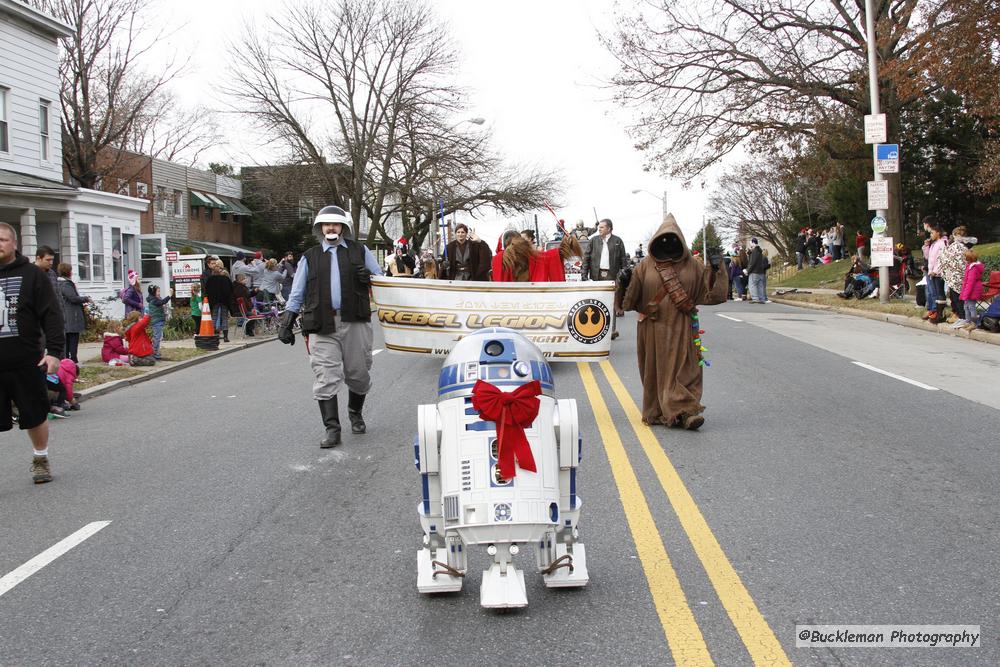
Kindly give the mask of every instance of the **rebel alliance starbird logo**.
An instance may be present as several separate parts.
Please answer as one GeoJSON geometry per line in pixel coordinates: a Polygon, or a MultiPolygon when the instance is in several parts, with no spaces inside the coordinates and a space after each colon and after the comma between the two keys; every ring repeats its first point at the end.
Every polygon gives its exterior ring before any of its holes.
{"type": "Polygon", "coordinates": [[[602,301],[595,299],[584,299],[573,305],[569,312],[568,323],[569,332],[577,341],[587,344],[593,344],[603,339],[610,329],[611,325],[611,314],[608,308],[602,301]]]}

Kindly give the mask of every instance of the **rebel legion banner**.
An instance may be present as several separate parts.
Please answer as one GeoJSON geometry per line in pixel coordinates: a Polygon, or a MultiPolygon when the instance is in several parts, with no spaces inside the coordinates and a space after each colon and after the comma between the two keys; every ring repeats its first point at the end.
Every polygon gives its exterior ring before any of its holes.
{"type": "Polygon", "coordinates": [[[371,280],[377,311],[376,317],[383,329],[386,350],[446,356],[456,342],[466,335],[484,328],[503,327],[517,331],[536,344],[547,358],[554,361],[598,361],[608,357],[613,319],[614,283],[610,281],[565,283],[508,283],[434,280],[373,276],[371,280]]]}

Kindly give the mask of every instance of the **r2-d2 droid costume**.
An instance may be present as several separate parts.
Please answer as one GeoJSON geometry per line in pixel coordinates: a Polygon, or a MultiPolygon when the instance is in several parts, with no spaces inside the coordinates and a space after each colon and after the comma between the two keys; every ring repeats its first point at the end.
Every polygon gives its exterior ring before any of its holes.
{"type": "Polygon", "coordinates": [[[460,591],[467,568],[467,549],[473,545],[485,545],[494,562],[484,573],[479,597],[483,607],[524,607],[527,603],[523,573],[511,561],[522,549],[532,551],[546,587],[581,587],[589,582],[584,545],[576,539],[581,502],[575,490],[581,448],[575,399],[555,400],[551,369],[536,345],[510,329],[490,328],[468,336],[459,341],[444,362],[439,378],[437,404],[418,407],[418,432],[415,444],[416,465],[421,474],[423,497],[417,508],[424,534],[424,547],[418,553],[418,590],[422,593],[460,591]]]}

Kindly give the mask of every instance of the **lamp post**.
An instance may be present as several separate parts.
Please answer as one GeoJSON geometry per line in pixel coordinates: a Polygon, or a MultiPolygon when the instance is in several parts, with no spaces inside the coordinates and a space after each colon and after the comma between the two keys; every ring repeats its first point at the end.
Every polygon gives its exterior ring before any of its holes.
{"type": "MultiPolygon", "coordinates": [[[[429,226],[429,240],[432,252],[436,259],[437,255],[437,235],[438,227],[443,223],[443,214],[437,200],[436,191],[436,183],[438,176],[436,165],[432,164],[431,169],[432,205],[432,222],[429,226]]],[[[484,125],[485,119],[481,117],[473,117],[456,122],[447,128],[450,131],[465,123],[470,123],[476,125],[484,125]]]]}
{"type": "Polygon", "coordinates": [[[668,192],[665,188],[662,197],[650,191],[643,189],[633,189],[631,194],[637,194],[641,192],[648,194],[660,200],[662,204],[662,216],[665,218],[669,211],[668,206],[668,192]]]}

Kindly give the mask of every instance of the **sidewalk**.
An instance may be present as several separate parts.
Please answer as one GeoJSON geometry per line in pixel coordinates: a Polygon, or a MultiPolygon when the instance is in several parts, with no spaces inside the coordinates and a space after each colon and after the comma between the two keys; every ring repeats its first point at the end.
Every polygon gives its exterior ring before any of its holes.
{"type": "Polygon", "coordinates": [[[902,300],[893,302],[912,305],[914,310],[913,316],[852,308],[846,305],[852,301],[844,301],[845,306],[834,306],[807,301],[808,296],[805,292],[826,296],[837,294],[837,290],[820,288],[799,288],[798,293],[804,296],[800,299],[794,298],[794,293],[784,297],[772,291],[769,297],[774,303],[828,311],[896,324],[902,326],[968,339],[1000,346],[1000,335],[981,329],[953,329],[950,324],[933,324],[920,318],[923,309],[917,307],[912,296],[908,295],[902,300]]]}
{"type": "MultiPolygon", "coordinates": [[[[275,340],[275,335],[265,337],[241,337],[228,343],[220,342],[218,351],[196,351],[193,338],[177,341],[162,341],[160,350],[169,356],[170,350],[185,350],[184,356],[191,353],[196,355],[176,361],[160,360],[152,367],[123,367],[117,370],[128,373],[128,377],[124,377],[81,389],[75,392],[78,400],[82,401],[109,393],[115,390],[136,384],[229,354],[275,340]]],[[[101,360],[102,342],[80,343],[78,354],[82,369],[108,368],[101,360]]]]}

